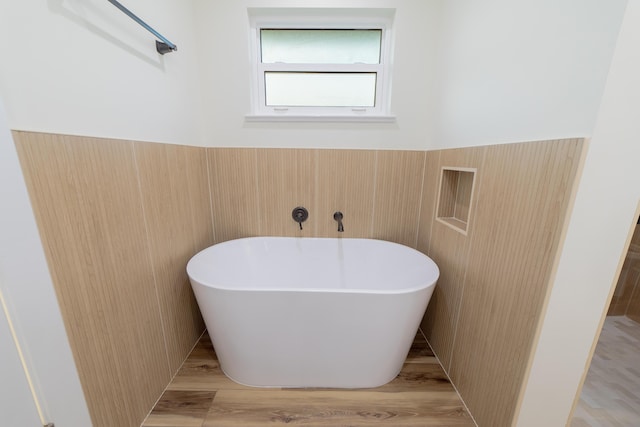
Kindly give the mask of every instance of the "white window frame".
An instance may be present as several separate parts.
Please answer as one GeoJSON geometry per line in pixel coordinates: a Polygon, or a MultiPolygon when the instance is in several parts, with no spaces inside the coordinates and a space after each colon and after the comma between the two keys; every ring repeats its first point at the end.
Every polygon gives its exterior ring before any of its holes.
{"type": "Polygon", "coordinates": [[[391,70],[392,64],[392,28],[394,9],[324,9],[306,8],[302,9],[280,8],[249,8],[251,66],[251,113],[246,116],[246,121],[327,121],[394,122],[395,118],[390,112],[391,70]],[[370,29],[381,30],[380,64],[305,64],[261,63],[261,29],[370,29]],[[283,72],[376,72],[375,106],[371,107],[318,107],[306,106],[300,107],[292,106],[282,107],[266,105],[265,81],[264,76],[268,71],[283,72]]]}

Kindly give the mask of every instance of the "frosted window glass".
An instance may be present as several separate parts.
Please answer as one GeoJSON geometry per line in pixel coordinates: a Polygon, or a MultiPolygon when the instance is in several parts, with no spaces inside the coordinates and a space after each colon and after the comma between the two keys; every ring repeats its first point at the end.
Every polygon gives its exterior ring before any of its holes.
{"type": "Polygon", "coordinates": [[[357,63],[370,64],[376,64],[380,63],[381,30],[343,30],[307,29],[261,29],[261,51],[263,63],[294,63],[305,64],[309,63],[324,64],[353,64],[357,63]]]}
{"type": "Polygon", "coordinates": [[[345,107],[375,107],[376,73],[322,73],[280,72],[265,72],[266,106],[273,106],[345,107]]]}

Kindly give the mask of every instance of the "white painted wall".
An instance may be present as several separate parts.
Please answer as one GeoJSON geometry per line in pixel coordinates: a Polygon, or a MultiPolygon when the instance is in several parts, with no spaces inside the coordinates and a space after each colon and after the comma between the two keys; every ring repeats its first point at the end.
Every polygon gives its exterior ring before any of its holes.
{"type": "Polygon", "coordinates": [[[501,0],[447,0],[443,9],[440,51],[437,62],[439,67],[438,87],[431,148],[445,148],[569,137],[591,136],[626,0],[537,0],[523,1],[501,0]]]}
{"type": "Polygon", "coordinates": [[[607,308],[619,261],[626,254],[625,242],[636,221],[635,213],[640,199],[640,121],[637,116],[640,98],[640,0],[629,0],[586,161],[550,298],[517,426],[521,427],[564,426],[567,422],[576,391],[582,377],[588,367],[588,358],[595,336],[599,333],[600,321],[607,308]]]}
{"type": "Polygon", "coordinates": [[[208,146],[220,146],[350,148],[406,149],[424,149],[428,147],[428,130],[431,125],[436,46],[438,41],[441,0],[311,0],[303,2],[292,0],[196,0],[196,7],[198,38],[202,42],[200,51],[202,88],[205,98],[204,104],[205,130],[208,146]],[[396,124],[330,123],[245,123],[245,115],[250,113],[250,67],[248,7],[271,7],[396,8],[394,31],[395,38],[391,110],[397,117],[396,124]]]}
{"type": "MultiPolygon", "coordinates": [[[[42,425],[21,363],[17,349],[13,341],[8,321],[4,311],[0,306],[0,376],[1,380],[0,385],[0,422],[7,426],[38,427],[42,425]]],[[[3,287],[1,281],[2,276],[0,271],[0,290],[3,287]]]]}
{"type": "MultiPolygon", "coordinates": [[[[72,427],[88,427],[92,425],[65,330],[26,188],[13,141],[10,134],[3,105],[0,98],[0,198],[2,205],[0,212],[0,289],[6,301],[8,312],[16,331],[46,422],[52,421],[61,426],[72,427]]],[[[5,347],[4,337],[0,348],[2,369],[7,369],[9,363],[15,363],[14,347],[5,347]]],[[[11,379],[18,381],[16,371],[12,377],[1,376],[0,394],[13,393],[11,379]]],[[[15,413],[29,417],[33,409],[26,400],[20,399],[15,413]]],[[[0,417],[0,425],[27,427],[29,424],[8,424],[0,417]]]]}
{"type": "Polygon", "coordinates": [[[405,149],[423,149],[427,147],[428,130],[431,125],[436,45],[438,40],[441,0],[317,0],[302,2],[291,0],[195,0],[191,1],[143,0],[122,3],[179,46],[178,52],[160,56],[153,49],[154,37],[104,0],[27,0],[18,2],[0,2],[0,37],[12,41],[3,47],[3,65],[0,69],[0,92],[5,100],[10,128],[14,129],[212,146],[396,148],[405,149]],[[321,124],[245,123],[244,117],[249,111],[249,52],[247,7],[396,7],[395,60],[392,89],[392,112],[398,116],[396,124],[321,124]]]}
{"type": "Polygon", "coordinates": [[[549,0],[517,2],[506,0],[312,0],[301,2],[294,0],[140,0],[125,4],[178,45],[178,52],[160,56],[153,50],[154,37],[104,0],[28,0],[17,2],[0,2],[0,35],[6,41],[0,73],[0,92],[5,100],[10,128],[16,129],[211,146],[222,146],[433,149],[591,134],[625,0],[549,0]],[[375,7],[396,9],[392,110],[397,117],[396,124],[330,123],[246,123],[244,117],[250,111],[248,7],[375,7]]]}
{"type": "Polygon", "coordinates": [[[194,35],[192,2],[165,0],[136,0],[122,3],[179,47],[177,52],[161,56],[155,50],[155,37],[105,0],[22,0],[0,2],[0,36],[3,42],[0,76],[0,93],[4,99],[10,128],[24,130],[198,145],[203,141],[200,126],[200,100],[197,67],[197,46],[194,35]]]}

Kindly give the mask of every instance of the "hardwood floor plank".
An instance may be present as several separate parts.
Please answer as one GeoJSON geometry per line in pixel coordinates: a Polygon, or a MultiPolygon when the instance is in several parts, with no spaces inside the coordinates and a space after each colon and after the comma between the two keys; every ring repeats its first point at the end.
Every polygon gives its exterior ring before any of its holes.
{"type": "Polygon", "coordinates": [[[392,381],[382,386],[375,388],[376,391],[393,392],[420,391],[455,391],[441,366],[436,362],[434,363],[405,363],[399,375],[392,381]]]}
{"type": "Polygon", "coordinates": [[[147,419],[143,423],[142,427],[201,427],[211,405],[216,392],[185,391],[166,390],[158,402],[147,419]]]}
{"type": "Polygon", "coordinates": [[[221,369],[209,336],[205,333],[194,348],[163,396],[142,427],[218,427],[278,425],[331,426],[435,426],[444,427],[475,426],[423,335],[419,332],[416,336],[401,372],[393,381],[378,388],[353,390],[343,389],[311,388],[297,389],[259,388],[243,386],[234,382],[225,376],[221,369]],[[205,414],[201,412],[206,405],[205,414]]]}
{"type": "Polygon", "coordinates": [[[267,393],[251,390],[222,390],[217,393],[202,427],[223,427],[241,426],[246,427],[271,425],[338,426],[367,426],[374,425],[427,427],[432,426],[446,427],[453,426],[473,426],[473,423],[462,406],[455,392],[414,391],[398,393],[390,393],[375,391],[356,391],[350,390],[330,391],[304,390],[275,390],[267,393]]]}
{"type": "Polygon", "coordinates": [[[187,360],[201,359],[216,360],[217,358],[213,345],[207,332],[205,331],[192,350],[187,360]]]}
{"type": "Polygon", "coordinates": [[[413,342],[406,359],[406,363],[437,363],[435,356],[431,348],[421,332],[418,332],[413,342]]]}
{"type": "Polygon", "coordinates": [[[221,369],[217,359],[212,359],[208,360],[202,359],[194,359],[188,358],[167,388],[169,390],[214,391],[224,389],[250,389],[250,388],[234,382],[227,377],[221,369]]]}
{"type": "Polygon", "coordinates": [[[445,373],[440,365],[434,361],[434,363],[405,363],[401,371],[398,376],[388,383],[378,387],[372,388],[354,389],[332,388],[284,388],[281,390],[295,391],[299,390],[308,391],[344,391],[349,392],[372,391],[388,392],[425,391],[452,391],[454,389],[445,373]]]}

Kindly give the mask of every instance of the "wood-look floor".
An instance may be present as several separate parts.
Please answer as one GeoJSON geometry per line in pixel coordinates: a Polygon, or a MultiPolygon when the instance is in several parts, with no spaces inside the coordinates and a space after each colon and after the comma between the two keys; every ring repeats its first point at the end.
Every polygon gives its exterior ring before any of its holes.
{"type": "Polygon", "coordinates": [[[222,372],[209,337],[205,333],[141,427],[216,427],[282,425],[327,426],[435,426],[442,427],[475,425],[421,333],[418,333],[399,377],[379,388],[350,390],[340,389],[270,389],[246,387],[229,380],[222,372]]]}
{"type": "Polygon", "coordinates": [[[571,423],[571,427],[635,427],[640,426],[640,324],[624,316],[607,316],[585,382],[578,405],[571,423]]]}

